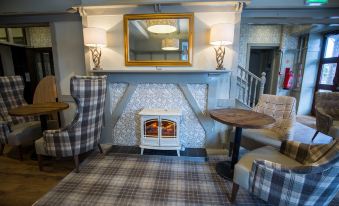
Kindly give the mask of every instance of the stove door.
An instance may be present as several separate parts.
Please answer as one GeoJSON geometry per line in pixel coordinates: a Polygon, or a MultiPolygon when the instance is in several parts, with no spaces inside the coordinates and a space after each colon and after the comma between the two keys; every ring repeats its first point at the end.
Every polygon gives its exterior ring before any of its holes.
{"type": "Polygon", "coordinates": [[[179,121],[180,119],[177,117],[167,117],[163,116],[160,120],[161,124],[160,133],[161,131],[160,142],[160,146],[179,146],[179,139],[178,135],[179,135],[178,127],[179,121]]]}
{"type": "Polygon", "coordinates": [[[158,116],[148,116],[146,117],[142,117],[141,121],[143,126],[142,131],[142,137],[141,141],[143,145],[155,146],[159,146],[159,133],[160,135],[159,126],[159,120],[158,116]]]}

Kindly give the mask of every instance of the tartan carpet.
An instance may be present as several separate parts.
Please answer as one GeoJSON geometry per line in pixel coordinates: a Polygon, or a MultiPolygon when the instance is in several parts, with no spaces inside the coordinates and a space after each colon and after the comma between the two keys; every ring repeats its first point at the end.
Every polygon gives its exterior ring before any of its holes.
{"type": "MultiPolygon", "coordinates": [[[[231,205],[227,197],[229,196],[232,188],[232,183],[219,177],[215,171],[215,163],[223,159],[219,157],[210,157],[208,161],[193,161],[176,157],[152,155],[118,154],[105,155],[101,154],[92,154],[81,164],[80,173],[71,173],[67,176],[53,189],[34,204],[35,206],[46,205],[136,205],[211,205],[231,205]]],[[[237,196],[236,205],[269,205],[264,202],[251,195],[246,191],[240,188],[237,196]]],[[[338,203],[338,197],[332,204],[338,203]]]]}

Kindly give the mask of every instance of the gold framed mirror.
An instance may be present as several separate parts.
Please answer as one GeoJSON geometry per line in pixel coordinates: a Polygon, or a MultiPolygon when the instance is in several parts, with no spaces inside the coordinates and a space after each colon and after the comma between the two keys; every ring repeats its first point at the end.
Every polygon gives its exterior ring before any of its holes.
{"type": "Polygon", "coordinates": [[[186,14],[132,14],[124,15],[124,35],[125,57],[125,66],[192,66],[193,36],[194,22],[194,16],[191,12],[186,14]]]}

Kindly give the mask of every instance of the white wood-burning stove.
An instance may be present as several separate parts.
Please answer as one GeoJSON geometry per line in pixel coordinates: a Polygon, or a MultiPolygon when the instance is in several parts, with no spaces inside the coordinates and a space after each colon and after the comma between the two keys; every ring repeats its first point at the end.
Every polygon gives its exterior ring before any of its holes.
{"type": "Polygon", "coordinates": [[[141,142],[140,146],[141,150],[141,155],[143,155],[144,149],[172,150],[176,150],[179,157],[180,155],[181,146],[180,143],[180,125],[181,115],[182,115],[180,110],[153,109],[144,109],[139,113],[141,121],[141,142]]]}

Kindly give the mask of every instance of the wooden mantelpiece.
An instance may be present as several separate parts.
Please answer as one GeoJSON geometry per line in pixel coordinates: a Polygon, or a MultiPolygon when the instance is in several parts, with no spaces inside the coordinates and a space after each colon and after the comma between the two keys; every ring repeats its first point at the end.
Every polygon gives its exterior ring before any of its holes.
{"type": "Polygon", "coordinates": [[[96,75],[108,75],[109,82],[138,84],[143,83],[159,83],[164,84],[162,83],[181,84],[196,84],[194,83],[201,84],[211,82],[211,78],[213,78],[213,76],[217,76],[231,72],[228,70],[94,70],[90,72],[96,75]]]}
{"type": "Polygon", "coordinates": [[[223,79],[230,76],[230,70],[224,70],[221,71],[217,70],[97,70],[90,72],[94,75],[107,75],[108,84],[127,84],[127,88],[125,90],[123,95],[119,100],[113,111],[111,106],[112,98],[110,97],[111,93],[109,92],[106,104],[105,113],[105,126],[102,133],[102,143],[110,143],[112,132],[120,118],[123,114],[126,108],[126,107],[137,90],[138,86],[144,84],[160,84],[158,85],[168,84],[177,85],[177,87],[182,93],[198,120],[205,133],[206,139],[206,147],[218,145],[220,143],[217,137],[218,135],[214,127],[214,121],[202,110],[194,95],[194,91],[189,90],[189,85],[194,84],[203,84],[207,86],[206,103],[206,110],[217,109],[217,92],[228,92],[223,88],[218,88],[218,80],[223,79]]]}

